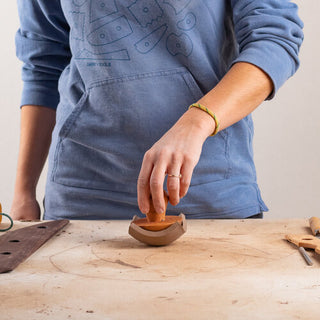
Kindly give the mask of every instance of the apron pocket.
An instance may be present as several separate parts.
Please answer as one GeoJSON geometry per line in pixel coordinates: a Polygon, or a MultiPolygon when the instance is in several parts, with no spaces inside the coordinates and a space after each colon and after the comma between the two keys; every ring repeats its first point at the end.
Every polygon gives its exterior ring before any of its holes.
{"type": "MultiPolygon", "coordinates": [[[[108,79],[91,84],[61,128],[54,160],[53,180],[58,183],[70,186],[113,191],[136,193],[136,183],[144,154],[166,131],[170,129],[179,118],[187,109],[189,105],[200,99],[203,95],[192,75],[186,68],[182,67],[177,69],[125,76],[117,78],[108,79]]],[[[202,183],[206,178],[208,166],[222,156],[203,150],[204,159],[198,163],[203,163],[204,168],[197,171],[200,176],[195,177],[195,183],[202,183]]],[[[226,150],[226,140],[224,135],[220,133],[211,140],[215,141],[213,150],[226,150]]],[[[226,172],[221,170],[214,171],[210,170],[210,181],[219,180],[225,177],[226,172]]],[[[222,159],[225,163],[225,153],[222,159]]]]}

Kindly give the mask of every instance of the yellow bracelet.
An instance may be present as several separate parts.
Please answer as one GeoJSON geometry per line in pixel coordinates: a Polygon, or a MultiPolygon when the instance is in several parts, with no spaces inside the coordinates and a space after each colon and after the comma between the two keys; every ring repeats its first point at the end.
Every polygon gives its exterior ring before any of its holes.
{"type": "Polygon", "coordinates": [[[198,103],[195,103],[189,106],[189,110],[190,109],[193,107],[197,108],[209,114],[213,119],[215,123],[215,129],[213,133],[209,136],[213,136],[217,134],[219,130],[219,125],[220,125],[214,113],[206,107],[198,103]]]}

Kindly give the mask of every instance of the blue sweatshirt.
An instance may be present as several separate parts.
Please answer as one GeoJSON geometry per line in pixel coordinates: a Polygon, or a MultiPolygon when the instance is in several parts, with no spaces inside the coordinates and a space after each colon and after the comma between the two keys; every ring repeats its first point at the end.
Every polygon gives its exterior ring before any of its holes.
{"type": "MultiPolygon", "coordinates": [[[[22,73],[24,84],[21,105],[38,105],[57,109],[57,118],[49,154],[49,166],[45,200],[45,217],[49,219],[68,218],[87,219],[128,219],[139,212],[136,195],[136,184],[144,153],[174,124],[187,108],[214,87],[234,63],[242,61],[256,65],[267,73],[273,81],[274,89],[270,99],[282,84],[295,73],[299,63],[298,52],[303,38],[302,23],[297,14],[297,6],[286,0],[58,0],[18,0],[21,26],[16,36],[17,56],[24,62],[22,73]]],[[[191,218],[244,218],[266,210],[257,185],[252,146],[253,128],[252,120],[249,116],[205,141],[199,162],[194,171],[189,192],[176,207],[168,206],[168,213],[183,212],[191,218]]]]}

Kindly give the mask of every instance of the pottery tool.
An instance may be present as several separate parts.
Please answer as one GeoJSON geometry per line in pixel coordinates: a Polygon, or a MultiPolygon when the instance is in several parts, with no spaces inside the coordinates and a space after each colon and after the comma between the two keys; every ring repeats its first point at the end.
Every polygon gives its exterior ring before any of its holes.
{"type": "Polygon", "coordinates": [[[296,246],[305,248],[314,249],[317,254],[320,254],[320,239],[314,236],[308,235],[299,235],[289,234],[285,236],[288,241],[296,245],[296,246]]]}
{"type": "Polygon", "coordinates": [[[300,235],[288,234],[284,236],[288,241],[294,244],[299,247],[299,250],[305,259],[308,265],[313,265],[313,264],[310,258],[304,249],[305,248],[314,249],[316,253],[320,254],[320,239],[314,236],[308,235],[300,235]]]}
{"type": "Polygon", "coordinates": [[[292,235],[294,234],[285,235],[285,237],[288,241],[293,243],[299,247],[299,252],[301,253],[305,260],[307,264],[311,266],[313,264],[308,254],[305,249],[305,248],[314,249],[316,253],[320,254],[320,219],[316,217],[313,217],[309,219],[309,221],[310,227],[314,236],[306,235],[292,235]]]}
{"type": "Polygon", "coordinates": [[[139,241],[152,246],[161,246],[170,244],[181,236],[186,232],[187,226],[184,214],[181,213],[179,216],[166,216],[166,209],[168,201],[168,197],[164,191],[165,206],[165,210],[160,214],[157,213],[154,208],[151,199],[150,202],[150,209],[145,218],[139,218],[136,216],[134,216],[130,224],[128,233],[134,238],[139,241]]]}
{"type": "Polygon", "coordinates": [[[311,217],[309,220],[310,227],[314,236],[317,236],[315,237],[320,238],[320,219],[317,217],[311,217]]]}
{"type": "Polygon", "coordinates": [[[43,223],[38,223],[31,226],[7,232],[7,233],[0,237],[0,273],[10,272],[37,250],[46,242],[69,223],[69,220],[60,220],[56,221],[52,221],[43,223]]]}
{"type": "Polygon", "coordinates": [[[11,217],[8,215],[2,212],[2,207],[0,202],[0,223],[1,225],[2,217],[3,216],[5,216],[8,220],[9,218],[10,224],[9,226],[5,228],[1,228],[0,231],[0,232],[4,232],[9,230],[11,229],[13,225],[13,221],[11,217]]]}
{"type": "Polygon", "coordinates": [[[313,263],[310,257],[307,253],[304,247],[299,246],[299,248],[298,249],[301,254],[305,260],[308,265],[311,266],[313,265],[313,263]]]}

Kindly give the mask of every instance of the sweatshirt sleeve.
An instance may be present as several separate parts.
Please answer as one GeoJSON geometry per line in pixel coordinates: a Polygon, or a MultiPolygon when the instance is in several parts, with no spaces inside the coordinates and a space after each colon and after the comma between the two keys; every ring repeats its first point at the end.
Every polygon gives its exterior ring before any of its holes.
{"type": "Polygon", "coordinates": [[[62,11],[60,0],[18,0],[18,7],[20,22],[20,28],[16,34],[16,53],[18,58],[23,62],[22,71],[23,88],[21,101],[21,105],[35,105],[49,107],[55,110],[59,102],[58,83],[59,77],[64,69],[69,63],[71,55],[69,45],[69,28],[62,11]]]}
{"type": "Polygon", "coordinates": [[[298,10],[297,5],[287,0],[231,0],[234,25],[237,41],[239,45],[239,55],[232,63],[241,62],[246,62],[251,63],[260,68],[269,75],[273,82],[274,88],[273,92],[268,99],[272,98],[283,83],[296,72],[299,66],[299,62],[298,53],[303,40],[303,24],[297,13],[298,10]]]}

